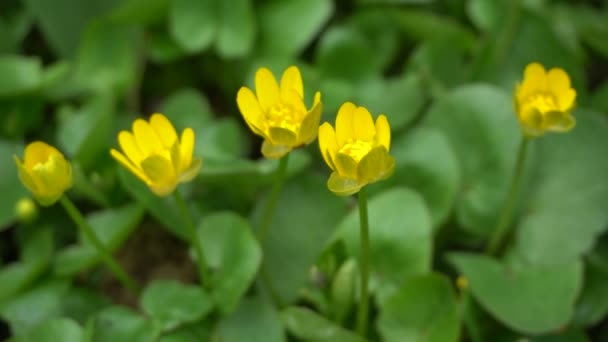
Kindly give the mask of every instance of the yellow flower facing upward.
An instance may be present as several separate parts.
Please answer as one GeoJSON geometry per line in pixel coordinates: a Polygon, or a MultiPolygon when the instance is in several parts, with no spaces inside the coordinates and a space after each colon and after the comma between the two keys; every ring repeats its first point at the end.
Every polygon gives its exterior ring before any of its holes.
{"type": "Polygon", "coordinates": [[[72,171],[71,166],[61,153],[54,147],[40,141],[35,141],[26,146],[23,163],[17,156],[14,156],[17,166],[20,180],[42,206],[49,206],[55,203],[72,184],[72,171]]]}
{"type": "Polygon", "coordinates": [[[111,148],[111,155],[122,165],[147,184],[153,193],[159,196],[165,196],[173,192],[178,183],[188,182],[197,175],[202,163],[201,158],[193,158],[195,135],[191,128],[184,129],[179,139],[175,128],[164,115],[157,113],[151,116],[149,122],[142,119],[136,119],[132,126],[132,132],[126,131],[121,131],[118,136],[118,141],[123,153],[111,148]]]}
{"type": "Polygon", "coordinates": [[[319,144],[321,152],[328,166],[334,171],[328,181],[328,188],[337,195],[346,196],[356,193],[367,184],[382,180],[390,176],[394,169],[395,161],[393,157],[389,155],[391,134],[389,124],[385,115],[379,115],[375,123],[369,111],[363,107],[358,107],[352,103],[346,101],[341,107],[338,112],[335,125],[335,129],[327,122],[319,127],[319,144]]]}
{"type": "Polygon", "coordinates": [[[572,87],[568,74],[562,68],[554,68],[547,71],[540,63],[529,63],[525,69],[523,83],[517,84],[514,94],[514,107],[522,129],[525,135],[534,137],[543,135],[545,131],[564,132],[571,130],[575,125],[575,120],[570,113],[575,106],[576,92],[572,87]]]}
{"type": "Polygon", "coordinates": [[[308,111],[303,100],[304,96],[302,79],[299,69],[292,65],[284,71],[281,80],[280,87],[271,71],[266,68],[260,68],[257,72],[255,78],[256,96],[248,87],[241,87],[237,95],[237,103],[240,111],[251,130],[256,134],[264,138],[262,153],[266,158],[275,159],[282,157],[294,148],[311,143],[316,137],[322,111],[321,95],[317,91],[314,97],[313,107],[308,111]]]}

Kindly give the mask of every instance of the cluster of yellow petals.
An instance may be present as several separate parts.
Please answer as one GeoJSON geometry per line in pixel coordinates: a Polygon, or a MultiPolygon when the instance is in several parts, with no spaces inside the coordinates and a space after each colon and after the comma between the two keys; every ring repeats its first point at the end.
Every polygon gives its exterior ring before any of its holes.
{"type": "Polygon", "coordinates": [[[63,154],[54,147],[40,141],[35,141],[26,146],[23,163],[17,156],[13,156],[17,165],[19,178],[24,185],[33,195],[36,200],[43,206],[49,206],[55,203],[72,184],[72,171],[71,166],[68,161],[64,158],[63,154]]]}
{"type": "Polygon", "coordinates": [[[346,102],[341,107],[338,112],[335,124],[335,129],[327,122],[319,127],[319,144],[321,152],[327,164],[333,171],[328,181],[328,186],[330,190],[338,195],[345,196],[356,193],[365,185],[387,178],[392,174],[395,164],[395,158],[389,155],[391,135],[389,124],[385,115],[379,115],[375,123],[369,111],[363,107],[358,107],[350,102],[346,102]]]}
{"type": "Polygon", "coordinates": [[[314,97],[313,107],[309,110],[305,107],[303,84],[299,68],[292,66],[284,71],[279,85],[271,71],[266,68],[260,68],[255,75],[255,84],[256,94],[250,89],[246,87],[241,87],[237,94],[237,101],[238,107],[245,121],[254,133],[264,138],[262,153],[266,158],[273,159],[279,158],[290,152],[294,148],[311,143],[316,137],[322,111],[321,95],[318,91],[314,97]]]}
{"type": "Polygon", "coordinates": [[[571,130],[575,125],[575,120],[571,114],[575,104],[576,92],[571,86],[571,82],[567,73],[562,68],[554,68],[547,71],[540,63],[529,63],[525,69],[522,84],[517,83],[514,95],[514,107],[522,129],[525,135],[533,137],[543,135],[545,131],[564,132],[571,130]]]}
{"type": "Polygon", "coordinates": [[[195,135],[191,128],[184,129],[179,139],[176,130],[169,120],[162,114],[156,113],[151,116],[149,122],[142,119],[135,120],[132,126],[132,132],[126,131],[121,131],[118,136],[118,141],[123,153],[111,148],[111,155],[122,165],[148,185],[152,192],[159,196],[166,196],[173,192],[178,183],[191,181],[198,174],[202,162],[200,158],[193,158],[195,135]]]}

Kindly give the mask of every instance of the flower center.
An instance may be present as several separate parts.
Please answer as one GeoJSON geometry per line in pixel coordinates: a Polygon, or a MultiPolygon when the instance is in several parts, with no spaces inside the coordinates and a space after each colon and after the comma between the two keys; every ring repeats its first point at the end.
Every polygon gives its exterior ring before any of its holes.
{"type": "Polygon", "coordinates": [[[358,162],[370,152],[372,148],[372,142],[365,141],[361,140],[356,140],[351,138],[346,141],[346,143],[340,148],[339,153],[346,154],[350,156],[358,162]]]}
{"type": "Polygon", "coordinates": [[[524,99],[523,104],[525,107],[530,108],[530,107],[535,108],[542,114],[552,111],[557,110],[558,108],[557,102],[552,94],[544,92],[535,93],[530,95],[524,99]]]}
{"type": "Polygon", "coordinates": [[[269,127],[278,127],[283,128],[295,133],[297,132],[301,123],[299,119],[302,115],[296,111],[291,106],[283,104],[277,104],[270,108],[267,116],[268,122],[269,127]]]}

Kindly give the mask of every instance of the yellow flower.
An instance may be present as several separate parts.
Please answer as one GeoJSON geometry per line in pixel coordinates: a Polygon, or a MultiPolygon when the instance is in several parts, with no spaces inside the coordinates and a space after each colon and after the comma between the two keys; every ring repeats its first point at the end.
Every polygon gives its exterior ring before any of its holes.
{"type": "Polygon", "coordinates": [[[514,94],[514,107],[522,129],[525,135],[534,137],[543,135],[545,131],[564,132],[571,130],[575,125],[575,120],[570,113],[575,106],[576,92],[572,87],[568,74],[562,68],[552,68],[547,73],[545,69],[540,63],[529,63],[525,69],[523,83],[517,84],[514,94]]]}
{"type": "Polygon", "coordinates": [[[256,72],[255,85],[257,96],[248,87],[241,87],[237,95],[237,104],[247,124],[254,133],[264,138],[262,153],[266,158],[273,159],[280,158],[296,147],[311,143],[316,137],[322,111],[321,95],[318,91],[314,97],[313,109],[307,110],[304,101],[303,85],[299,68],[292,66],[285,70],[282,76],[280,87],[271,71],[265,68],[261,68],[256,72]]]}
{"type": "Polygon", "coordinates": [[[336,120],[335,129],[327,122],[319,127],[319,144],[321,152],[328,166],[334,171],[328,181],[328,188],[338,195],[344,196],[356,193],[367,184],[382,180],[390,176],[394,169],[395,161],[393,157],[389,155],[391,134],[389,124],[385,115],[379,115],[374,125],[373,119],[369,111],[363,107],[358,107],[352,103],[346,101],[339,109],[336,120]]]}
{"type": "Polygon", "coordinates": [[[197,175],[202,163],[201,158],[193,158],[195,135],[191,128],[184,129],[179,140],[173,125],[164,115],[157,113],[151,116],[149,122],[142,119],[136,119],[131,127],[133,132],[121,131],[118,136],[118,141],[123,153],[111,148],[111,155],[121,164],[148,185],[152,192],[159,196],[165,196],[173,192],[178,183],[188,182],[197,175]]]}
{"type": "Polygon", "coordinates": [[[16,156],[14,156],[18,169],[19,178],[25,186],[34,196],[37,201],[43,206],[49,206],[55,203],[72,184],[72,173],[71,166],[61,153],[54,147],[40,141],[36,141],[29,144],[25,149],[24,163],[16,156]]]}

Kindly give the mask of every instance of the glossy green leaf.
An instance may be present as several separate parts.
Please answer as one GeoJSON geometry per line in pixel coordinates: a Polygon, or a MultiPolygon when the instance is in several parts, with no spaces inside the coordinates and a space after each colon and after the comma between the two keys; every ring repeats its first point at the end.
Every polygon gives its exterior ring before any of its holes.
{"type": "MultiPolygon", "coordinates": [[[[370,255],[370,291],[377,293],[380,299],[384,298],[397,290],[408,277],[426,272],[430,269],[432,248],[432,226],[430,214],[422,198],[415,192],[406,188],[397,187],[371,197],[368,206],[369,217],[370,255]]],[[[348,251],[353,256],[359,259],[360,237],[359,213],[356,206],[343,220],[338,227],[338,231],[335,237],[344,240],[348,251]]]]}
{"type": "MultiPolygon", "coordinates": [[[[118,249],[135,229],[143,216],[143,208],[138,204],[131,204],[118,209],[109,209],[88,215],[87,221],[99,239],[104,245],[106,249],[112,252],[118,249]]],[[[59,252],[56,257],[54,263],[54,272],[59,276],[73,275],[82,270],[93,266],[102,261],[97,251],[84,235],[80,235],[80,239],[81,243],[68,247],[59,252]]]]}
{"type": "Polygon", "coordinates": [[[322,37],[316,52],[316,62],[323,78],[334,78],[352,81],[359,81],[364,80],[374,74],[378,69],[373,62],[374,57],[370,42],[363,34],[352,28],[336,26],[327,31],[322,37]]]}
{"type": "MultiPolygon", "coordinates": [[[[15,205],[20,198],[27,196],[28,193],[26,189],[20,181],[18,177],[16,165],[7,161],[5,167],[0,168],[0,193],[2,193],[4,204],[0,206],[0,230],[7,228],[10,223],[16,219],[15,205]]],[[[24,152],[22,144],[5,140],[0,140],[0,155],[6,156],[7,160],[13,156],[11,155],[17,155],[22,161],[24,152]]]]}
{"type": "Polygon", "coordinates": [[[286,338],[283,329],[279,315],[271,303],[259,297],[244,298],[234,312],[230,315],[222,319],[217,326],[215,335],[223,342],[239,342],[243,341],[258,342],[285,342],[286,338]]]}
{"type": "Polygon", "coordinates": [[[362,342],[367,341],[360,337],[353,332],[349,331],[315,312],[306,308],[293,306],[286,309],[281,312],[281,319],[287,330],[293,335],[302,340],[308,341],[327,342],[335,341],[346,342],[362,342]]]}
{"type": "Polygon", "coordinates": [[[297,54],[309,44],[329,19],[333,11],[333,2],[328,0],[272,0],[258,6],[258,14],[260,29],[260,41],[262,53],[269,56],[276,55],[292,56],[297,54]]]}
{"type": "Polygon", "coordinates": [[[257,31],[252,0],[234,0],[232,1],[220,1],[217,5],[219,8],[219,16],[220,16],[217,35],[216,45],[216,49],[219,55],[227,59],[246,56],[252,50],[257,31]]]}
{"type": "Polygon", "coordinates": [[[608,161],[603,157],[608,146],[608,121],[603,114],[579,109],[575,114],[577,121],[577,127],[566,134],[551,134],[532,142],[530,162],[535,163],[535,172],[531,178],[525,206],[517,230],[514,252],[532,263],[543,264],[565,263],[582,255],[591,249],[597,236],[606,230],[608,222],[608,214],[603,203],[608,203],[608,161]]]}
{"type": "Polygon", "coordinates": [[[440,38],[450,39],[454,44],[467,47],[474,44],[474,36],[471,30],[452,18],[446,16],[442,16],[427,10],[411,9],[395,10],[391,13],[404,33],[416,39],[425,40],[430,40],[440,38]]]}
{"type": "Polygon", "coordinates": [[[608,284],[608,274],[600,266],[592,262],[586,264],[584,279],[584,285],[577,303],[576,309],[573,321],[577,326],[592,326],[598,323],[605,317],[608,312],[608,287],[605,285],[608,284]]]}
{"type": "Polygon", "coordinates": [[[169,13],[169,31],[177,43],[185,50],[191,53],[199,52],[210,46],[217,34],[219,22],[218,13],[218,8],[219,2],[214,0],[172,0],[169,13]]]}
{"type": "Polygon", "coordinates": [[[181,325],[194,322],[201,319],[211,311],[213,307],[212,301],[208,294],[202,291],[199,286],[182,284],[174,281],[166,280],[158,280],[153,282],[145,288],[140,299],[140,305],[145,313],[157,324],[165,331],[172,330],[181,325]]]}
{"type": "Polygon", "coordinates": [[[576,260],[563,264],[558,264],[550,266],[518,265],[503,264],[487,256],[460,253],[451,255],[450,260],[464,276],[468,279],[472,295],[489,312],[500,321],[516,331],[534,334],[548,333],[563,326],[572,318],[577,297],[582,285],[583,270],[581,262],[576,260]]]}
{"type": "Polygon", "coordinates": [[[37,90],[41,86],[42,78],[42,67],[40,59],[36,57],[24,57],[13,55],[0,56],[0,72],[3,76],[0,80],[0,98],[4,97],[20,95],[37,90]]]}
{"type": "Polygon", "coordinates": [[[25,334],[15,338],[15,342],[28,342],[32,341],[41,342],[54,342],[58,341],[67,342],[80,342],[85,341],[85,335],[84,331],[77,323],[72,320],[64,318],[58,318],[45,321],[25,334]]]}
{"type": "Polygon", "coordinates": [[[255,278],[262,258],[261,250],[248,222],[234,213],[226,212],[208,215],[200,222],[197,233],[203,248],[208,265],[213,273],[210,280],[211,295],[216,305],[223,314],[230,314],[237,306],[239,301],[255,278]]]}
{"type": "Polygon", "coordinates": [[[509,95],[499,89],[488,85],[476,84],[458,87],[433,104],[425,118],[424,126],[438,128],[445,136],[456,154],[462,173],[461,192],[455,207],[458,221],[467,231],[481,237],[487,236],[496,223],[496,218],[506,196],[508,184],[505,180],[511,179],[517,148],[521,134],[512,106],[512,101],[509,95]]]}
{"type": "MultiPolygon", "coordinates": [[[[281,192],[272,217],[268,235],[263,246],[263,272],[267,272],[269,279],[279,297],[285,302],[290,302],[294,300],[299,290],[305,284],[309,267],[312,266],[328,241],[338,222],[346,212],[346,204],[344,200],[336,196],[326,188],[326,178],[313,174],[299,174],[298,176],[287,180],[281,192]]],[[[259,224],[262,213],[265,209],[267,198],[256,202],[254,213],[254,228],[259,224]]]]}
{"type": "Polygon", "coordinates": [[[113,342],[117,341],[146,342],[155,341],[160,334],[159,327],[155,325],[144,317],[130,309],[120,306],[113,306],[99,312],[89,320],[87,327],[87,331],[92,341],[99,342],[113,342]]]}
{"type": "Polygon", "coordinates": [[[132,23],[153,24],[158,23],[165,19],[168,10],[171,2],[170,0],[123,0],[120,4],[113,9],[109,16],[112,20],[121,23],[132,23]]]}
{"type": "Polygon", "coordinates": [[[402,285],[396,293],[384,299],[380,305],[380,314],[377,325],[380,332],[386,342],[408,342],[412,341],[443,342],[458,341],[460,328],[459,315],[459,310],[454,292],[449,279],[438,274],[426,274],[411,277],[402,285]]]}

